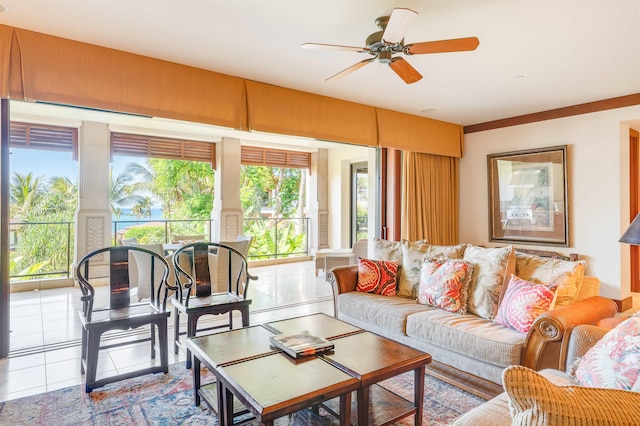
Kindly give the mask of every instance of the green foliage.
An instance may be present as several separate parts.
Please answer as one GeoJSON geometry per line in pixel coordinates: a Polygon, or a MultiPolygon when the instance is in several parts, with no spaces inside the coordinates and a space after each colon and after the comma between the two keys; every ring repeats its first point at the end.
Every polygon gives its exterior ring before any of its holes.
{"type": "Polygon", "coordinates": [[[147,163],[149,167],[148,174],[147,187],[161,202],[165,217],[169,219],[209,219],[213,205],[214,195],[214,172],[209,163],[189,161],[175,160],[149,159],[147,163]]]}
{"type": "Polygon", "coordinates": [[[127,229],[125,233],[123,238],[130,239],[135,238],[139,244],[165,243],[165,230],[164,226],[153,226],[149,225],[147,226],[141,226],[131,227],[127,229]]]}
{"type": "Polygon", "coordinates": [[[27,271],[31,274],[51,274],[46,277],[62,276],[66,274],[70,264],[73,247],[69,247],[69,241],[73,241],[74,228],[73,223],[77,201],[77,186],[66,177],[53,177],[47,181],[42,177],[35,177],[30,173],[25,176],[14,172],[11,189],[12,197],[11,211],[17,215],[11,217],[20,221],[35,223],[18,226],[15,230],[18,240],[15,250],[11,252],[10,257],[12,264],[10,274],[14,275],[23,274],[27,271]],[[45,221],[47,224],[37,224],[45,221]]]}
{"type": "Polygon", "coordinates": [[[245,234],[254,236],[254,240],[249,251],[249,257],[255,259],[261,259],[277,257],[286,257],[287,254],[297,253],[301,254],[306,251],[305,243],[306,245],[303,221],[299,219],[295,220],[257,219],[253,220],[245,220],[245,226],[244,230],[245,234]]]}
{"type": "Polygon", "coordinates": [[[304,191],[301,185],[302,170],[293,168],[278,168],[274,167],[245,165],[241,167],[241,203],[244,216],[252,218],[262,217],[263,208],[273,209],[272,217],[281,218],[295,217],[297,213],[300,191],[304,191]]]}
{"type": "Polygon", "coordinates": [[[44,261],[36,264],[31,265],[26,268],[22,270],[18,270],[18,264],[22,262],[23,258],[22,256],[11,256],[9,262],[10,276],[23,276],[15,279],[19,280],[26,280],[30,279],[30,276],[37,274],[41,271],[41,269],[49,263],[48,261],[44,261]]]}

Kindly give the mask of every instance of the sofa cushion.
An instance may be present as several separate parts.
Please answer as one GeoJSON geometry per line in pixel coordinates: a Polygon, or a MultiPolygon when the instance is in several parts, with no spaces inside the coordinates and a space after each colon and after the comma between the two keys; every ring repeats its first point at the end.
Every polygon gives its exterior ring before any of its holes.
{"type": "Polygon", "coordinates": [[[512,274],[506,290],[499,306],[495,321],[497,323],[523,333],[528,333],[531,327],[538,316],[552,308],[557,288],[557,284],[537,284],[520,278],[512,274]]]}
{"type": "Polygon", "coordinates": [[[441,258],[458,259],[462,257],[467,244],[461,244],[449,246],[432,245],[423,240],[410,242],[406,240],[401,240],[402,260],[402,266],[400,272],[399,288],[398,295],[401,296],[416,299],[419,284],[421,267],[425,258],[441,258]]]}
{"type": "Polygon", "coordinates": [[[353,292],[348,292],[339,295],[338,300],[339,311],[342,312],[355,319],[366,322],[389,331],[395,334],[406,335],[406,325],[408,316],[417,312],[422,312],[433,308],[418,304],[413,300],[395,296],[389,297],[369,293],[353,292]]]}
{"type": "Polygon", "coordinates": [[[412,241],[402,240],[401,245],[402,261],[401,265],[398,289],[398,296],[406,297],[413,299],[417,299],[417,288],[419,283],[421,267],[425,257],[425,253],[430,244],[423,241],[412,241]]]}
{"type": "Polygon", "coordinates": [[[358,261],[358,275],[356,289],[357,291],[378,294],[385,296],[395,296],[396,292],[397,282],[398,263],[394,262],[380,260],[360,259],[358,261]]]}
{"type": "Polygon", "coordinates": [[[510,277],[515,270],[515,255],[512,245],[500,248],[488,248],[473,246],[468,246],[464,251],[463,259],[474,263],[473,277],[470,283],[469,289],[468,312],[475,314],[486,319],[493,320],[496,316],[503,285],[507,284],[510,277]]]}
{"type": "Polygon", "coordinates": [[[631,390],[637,384],[640,373],[639,365],[640,361],[640,317],[632,316],[615,327],[593,346],[585,354],[580,360],[575,373],[577,380],[584,386],[598,387],[631,390]]]}
{"type": "Polygon", "coordinates": [[[424,304],[442,309],[454,313],[465,314],[467,310],[467,298],[469,282],[472,276],[473,270],[473,263],[459,259],[426,259],[423,263],[421,270],[418,297],[418,302],[424,304]]]}
{"type": "Polygon", "coordinates": [[[558,286],[556,302],[556,306],[563,306],[572,303],[576,298],[579,292],[584,276],[586,266],[586,262],[582,260],[578,261],[567,261],[560,259],[549,258],[518,252],[516,254],[516,269],[515,274],[520,277],[529,281],[540,283],[556,283],[558,286]]]}
{"type": "Polygon", "coordinates": [[[521,362],[521,352],[525,341],[526,335],[500,325],[472,314],[455,314],[435,308],[427,311],[412,314],[407,318],[406,334],[412,337],[425,340],[433,344],[472,358],[480,359],[494,365],[504,367],[521,362]]]}
{"type": "Polygon", "coordinates": [[[503,384],[508,397],[510,410],[514,425],[540,426],[549,425],[640,425],[640,394],[623,390],[595,388],[576,386],[557,386],[541,375],[534,371],[523,366],[515,365],[505,369],[503,376],[503,384]]]}
{"type": "Polygon", "coordinates": [[[390,241],[378,238],[374,238],[372,246],[372,253],[370,258],[375,260],[379,260],[394,261],[401,265],[402,259],[402,255],[401,242],[397,241],[390,241]]]}

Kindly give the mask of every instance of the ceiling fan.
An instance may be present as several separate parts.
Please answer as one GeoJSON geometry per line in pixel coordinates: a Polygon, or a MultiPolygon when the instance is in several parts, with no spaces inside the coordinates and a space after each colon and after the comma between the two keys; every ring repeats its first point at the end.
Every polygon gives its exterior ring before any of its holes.
{"type": "Polygon", "coordinates": [[[323,49],[349,51],[369,54],[373,56],[355,64],[326,79],[326,81],[335,80],[361,68],[377,59],[380,63],[388,65],[396,74],[408,84],[419,81],[423,76],[403,58],[393,55],[401,53],[407,55],[467,51],[475,50],[479,44],[478,37],[472,37],[404,44],[404,36],[419,13],[410,9],[404,8],[394,8],[390,16],[378,17],[375,22],[381,30],[368,36],[365,42],[366,47],[361,47],[313,43],[303,43],[301,47],[311,49],[323,49]]]}

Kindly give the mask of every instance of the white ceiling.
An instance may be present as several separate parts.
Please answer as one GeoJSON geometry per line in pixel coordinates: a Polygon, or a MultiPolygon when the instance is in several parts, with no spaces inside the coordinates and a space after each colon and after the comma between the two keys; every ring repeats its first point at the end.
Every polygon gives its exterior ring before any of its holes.
{"type": "Polygon", "coordinates": [[[91,0],[0,0],[7,9],[0,14],[0,23],[190,65],[258,81],[456,123],[467,125],[640,92],[640,62],[637,47],[640,6],[639,0],[410,0],[91,0]],[[405,43],[476,36],[481,42],[475,51],[405,57],[425,78],[408,86],[386,66],[373,63],[337,81],[325,82],[325,78],[370,56],[352,52],[307,50],[300,48],[301,43],[310,42],[364,46],[365,37],[376,31],[375,18],[390,14],[394,7],[409,7],[420,14],[405,36],[405,43]],[[420,109],[437,108],[436,112],[422,114],[420,109]]]}

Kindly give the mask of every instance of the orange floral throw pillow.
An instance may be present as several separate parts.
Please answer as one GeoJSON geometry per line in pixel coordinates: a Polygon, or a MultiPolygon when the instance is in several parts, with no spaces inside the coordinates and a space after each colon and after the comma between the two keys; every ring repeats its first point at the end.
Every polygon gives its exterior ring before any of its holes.
{"type": "Polygon", "coordinates": [[[467,311],[467,303],[469,283],[473,274],[474,265],[470,262],[459,259],[453,259],[431,258],[424,261],[422,265],[418,293],[418,303],[436,307],[454,313],[465,314],[467,311]]]}
{"type": "Polygon", "coordinates": [[[396,292],[398,272],[398,263],[389,261],[365,259],[361,258],[358,261],[358,277],[356,289],[357,291],[377,294],[385,296],[395,296],[396,292]]]}
{"type": "Polygon", "coordinates": [[[512,274],[508,286],[500,303],[497,315],[494,321],[497,323],[522,333],[527,333],[539,315],[553,308],[555,300],[557,285],[553,283],[549,284],[534,283],[520,278],[512,274]]]}

